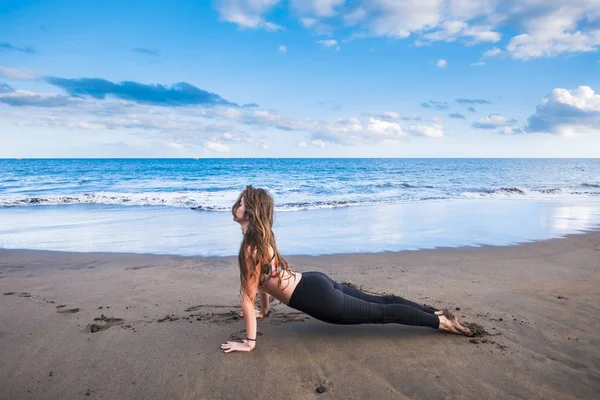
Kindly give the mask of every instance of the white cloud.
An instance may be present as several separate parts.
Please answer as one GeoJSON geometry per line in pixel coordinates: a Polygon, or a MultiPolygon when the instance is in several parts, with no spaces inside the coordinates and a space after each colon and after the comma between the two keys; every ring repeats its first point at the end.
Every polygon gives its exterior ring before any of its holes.
{"type": "Polygon", "coordinates": [[[492,57],[498,55],[502,53],[502,50],[496,47],[495,47],[483,53],[483,56],[486,57],[492,57]]]}
{"type": "Polygon", "coordinates": [[[523,60],[541,57],[552,57],[563,54],[597,51],[600,46],[600,0],[571,0],[568,4],[563,0],[360,0],[350,2],[339,0],[292,0],[286,3],[275,0],[215,0],[215,6],[224,21],[233,22],[244,28],[260,28],[273,31],[283,28],[265,20],[265,16],[278,4],[289,5],[290,13],[301,18],[301,22],[306,28],[313,29],[320,34],[332,34],[334,26],[352,27],[351,38],[371,37],[416,38],[415,44],[421,45],[436,41],[460,41],[468,45],[484,42],[497,43],[501,40],[500,30],[506,28],[515,33],[504,50],[513,58],[523,60]]]}
{"type": "Polygon", "coordinates": [[[398,113],[394,112],[385,112],[381,115],[380,119],[397,120],[399,120],[401,117],[402,116],[398,113]]]}
{"type": "Polygon", "coordinates": [[[466,41],[466,45],[472,45],[477,44],[483,42],[488,42],[495,43],[500,41],[501,37],[500,33],[492,30],[488,27],[482,26],[474,26],[464,30],[461,34],[472,39],[466,41]]]}
{"type": "Polygon", "coordinates": [[[225,145],[225,144],[214,141],[207,141],[206,143],[205,141],[204,149],[208,151],[223,152],[227,152],[230,150],[229,146],[225,145]]]}
{"type": "Polygon", "coordinates": [[[442,126],[436,124],[432,126],[422,125],[411,125],[405,129],[395,122],[387,121],[372,117],[368,117],[370,118],[364,122],[356,118],[339,119],[321,126],[314,130],[311,135],[313,139],[318,139],[327,142],[346,145],[371,144],[379,142],[407,141],[410,136],[442,137],[444,135],[442,126]]]}
{"type": "Polygon", "coordinates": [[[398,137],[406,136],[406,134],[403,130],[398,123],[381,120],[373,117],[370,117],[366,126],[366,131],[380,137],[384,136],[393,138],[398,137]]]}
{"type": "Polygon", "coordinates": [[[511,10],[524,28],[525,32],[512,37],[506,48],[508,53],[514,58],[524,60],[541,57],[552,57],[567,53],[594,52],[600,44],[600,31],[597,26],[600,21],[600,0],[574,0],[567,5],[561,0],[549,0],[542,3],[532,0],[528,0],[520,7],[516,3],[511,10]]]}
{"type": "Polygon", "coordinates": [[[317,34],[320,35],[331,35],[334,30],[332,26],[319,20],[315,18],[309,17],[303,17],[299,19],[304,28],[312,30],[317,34]]]}
{"type": "Polygon", "coordinates": [[[332,39],[329,39],[325,40],[319,40],[317,43],[329,48],[333,48],[337,51],[341,50],[340,49],[340,47],[337,41],[337,40],[332,39]]]}
{"type": "Polygon", "coordinates": [[[501,127],[512,125],[516,123],[516,120],[508,118],[500,114],[489,114],[488,116],[482,117],[479,121],[472,124],[472,127],[478,129],[495,129],[501,127]]]}
{"type": "MultiPolygon", "coordinates": [[[[490,30],[490,28],[485,26],[469,26],[465,21],[457,20],[448,20],[440,23],[434,30],[421,36],[423,38],[432,41],[440,41],[453,42],[462,37],[466,37],[466,44],[471,45],[483,42],[492,42],[494,43],[500,41],[501,35],[497,32],[490,30]]],[[[421,46],[426,43],[420,42],[421,46]]]]}
{"type": "Polygon", "coordinates": [[[280,45],[278,48],[278,53],[283,54],[287,53],[287,47],[283,45],[280,45]]]}
{"type": "Polygon", "coordinates": [[[300,20],[303,26],[307,29],[313,28],[318,22],[318,20],[314,18],[304,17],[306,18],[301,18],[300,20]]]}
{"type": "Polygon", "coordinates": [[[366,27],[367,31],[370,36],[381,36],[401,38],[406,38],[413,32],[435,28],[442,21],[444,9],[442,1],[433,0],[409,0],[405,1],[385,0],[370,0],[362,2],[365,9],[369,14],[369,17],[366,22],[366,27]]]}
{"type": "Polygon", "coordinates": [[[29,71],[21,69],[0,65],[0,78],[12,80],[32,80],[37,79],[35,75],[29,71]]]}
{"type": "Polygon", "coordinates": [[[274,32],[282,30],[284,30],[285,29],[281,26],[277,24],[270,22],[265,22],[261,24],[260,27],[269,32],[274,32]]]}
{"type": "Polygon", "coordinates": [[[178,150],[182,150],[186,148],[185,147],[183,144],[174,142],[165,142],[166,146],[172,149],[178,150]]]}
{"type": "Polygon", "coordinates": [[[347,14],[343,16],[344,22],[347,26],[354,26],[365,19],[367,15],[366,11],[363,8],[359,7],[347,14]]]}
{"type": "Polygon", "coordinates": [[[396,112],[383,112],[383,113],[372,116],[374,117],[381,120],[390,121],[400,121],[398,120],[407,121],[416,121],[421,120],[421,117],[415,114],[407,115],[402,115],[396,112]]]}
{"type": "Polygon", "coordinates": [[[387,111],[382,114],[374,116],[380,119],[390,121],[394,121],[399,120],[403,116],[393,111],[387,111]]]}
{"type": "Polygon", "coordinates": [[[109,133],[117,131],[136,136],[158,140],[168,137],[170,141],[183,144],[190,148],[205,142],[207,151],[219,151],[229,147],[225,143],[247,143],[260,147],[266,142],[257,133],[274,130],[294,135],[298,133],[308,134],[311,140],[310,145],[319,147],[323,144],[334,143],[349,145],[405,140],[412,135],[438,137],[443,134],[438,126],[429,127],[414,125],[404,129],[398,121],[420,120],[420,116],[412,115],[404,116],[396,112],[387,112],[377,116],[368,115],[364,118],[346,118],[331,120],[296,119],[271,111],[258,108],[220,107],[199,108],[194,106],[168,107],[144,105],[118,100],[83,99],[57,95],[49,95],[20,91],[0,93],[0,117],[22,126],[55,127],[89,130],[104,130],[109,133]]]}
{"type": "Polygon", "coordinates": [[[435,31],[423,35],[424,38],[434,41],[445,41],[450,42],[455,41],[458,34],[465,29],[468,25],[463,21],[446,21],[440,24],[439,29],[435,31]]]}
{"type": "Polygon", "coordinates": [[[87,130],[102,130],[106,129],[106,125],[99,123],[92,123],[84,121],[69,121],[64,125],[70,128],[82,129],[87,130]]]}
{"type": "Polygon", "coordinates": [[[600,94],[595,94],[594,90],[587,86],[581,86],[574,90],[558,88],[554,89],[551,94],[545,97],[541,105],[538,106],[535,113],[527,119],[527,124],[524,129],[527,132],[538,132],[555,134],[565,136],[576,136],[574,135],[596,132],[600,132],[600,94]]]}
{"type": "Polygon", "coordinates": [[[330,17],[336,15],[337,11],[334,9],[337,7],[344,4],[345,0],[291,0],[291,4],[293,9],[302,14],[308,14],[317,16],[322,17],[330,17]]]}
{"type": "Polygon", "coordinates": [[[479,61],[480,62],[476,62],[469,64],[472,66],[478,67],[479,66],[485,66],[486,64],[485,62],[479,61]]]}
{"type": "Polygon", "coordinates": [[[586,34],[579,31],[573,33],[563,32],[536,32],[529,34],[523,34],[513,37],[507,45],[507,50],[513,58],[526,60],[531,58],[550,57],[565,53],[594,52],[600,44],[600,30],[586,34]]]}
{"type": "Polygon", "coordinates": [[[505,127],[504,127],[495,133],[497,133],[503,135],[509,135],[507,136],[514,135],[515,135],[523,133],[522,129],[518,127],[511,127],[507,126],[505,127]]]}
{"type": "Polygon", "coordinates": [[[13,106],[50,107],[59,107],[86,102],[84,100],[63,95],[51,94],[42,94],[21,90],[17,90],[15,91],[10,91],[6,93],[0,92],[0,105],[2,103],[13,106]]]}
{"type": "Polygon", "coordinates": [[[273,7],[279,3],[279,0],[216,0],[214,4],[216,9],[220,15],[220,20],[237,24],[240,28],[247,28],[256,29],[260,28],[269,31],[278,31],[284,28],[274,23],[265,21],[264,17],[273,7]]]}
{"type": "Polygon", "coordinates": [[[302,142],[298,143],[298,146],[303,148],[314,147],[326,148],[327,147],[326,143],[323,140],[317,139],[306,142],[302,142]]]}
{"type": "MultiPolygon", "coordinates": [[[[230,132],[225,132],[220,138],[212,137],[211,140],[214,141],[222,141],[240,143],[253,143],[256,141],[253,137],[242,131],[236,127],[231,128],[237,131],[236,133],[230,132]]],[[[217,132],[222,129],[226,129],[226,125],[219,124],[215,126],[206,126],[202,131],[211,132],[217,132]]]]}
{"type": "Polygon", "coordinates": [[[440,138],[444,137],[444,130],[442,126],[438,124],[434,124],[433,126],[421,125],[411,125],[406,129],[411,135],[428,137],[433,138],[440,138]]]}
{"type": "Polygon", "coordinates": [[[436,66],[440,68],[446,68],[446,67],[448,64],[446,60],[445,59],[441,59],[437,61],[436,66]]]}
{"type": "Polygon", "coordinates": [[[467,20],[489,14],[493,12],[498,2],[497,0],[453,0],[448,3],[449,13],[452,17],[467,20]]]}

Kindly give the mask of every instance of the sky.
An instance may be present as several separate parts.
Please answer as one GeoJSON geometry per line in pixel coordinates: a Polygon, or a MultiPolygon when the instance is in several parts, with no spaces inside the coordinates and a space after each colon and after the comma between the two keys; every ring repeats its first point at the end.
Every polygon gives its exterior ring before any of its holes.
{"type": "Polygon", "coordinates": [[[124,1],[102,0],[0,0],[0,158],[226,157],[600,157],[600,0],[232,0],[124,1]]]}

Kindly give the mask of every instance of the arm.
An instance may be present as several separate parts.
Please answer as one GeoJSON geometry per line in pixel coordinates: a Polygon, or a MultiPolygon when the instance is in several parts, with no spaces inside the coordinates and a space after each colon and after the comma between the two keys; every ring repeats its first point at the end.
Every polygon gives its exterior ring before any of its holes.
{"type": "MultiPolygon", "coordinates": [[[[258,276],[256,280],[256,285],[253,285],[253,280],[249,280],[250,288],[251,293],[244,293],[242,296],[241,306],[244,317],[245,324],[246,330],[246,337],[252,339],[257,339],[257,326],[256,315],[254,305],[254,299],[256,296],[256,292],[258,281],[258,276]]],[[[255,347],[256,341],[247,341],[249,345],[251,345],[252,349],[255,347]]]]}
{"type": "Polygon", "coordinates": [[[256,314],[254,306],[254,301],[258,287],[259,279],[258,268],[253,268],[248,262],[246,267],[251,268],[252,272],[248,279],[248,291],[243,291],[242,295],[241,306],[246,328],[246,337],[254,340],[248,340],[244,339],[242,343],[230,341],[220,346],[227,353],[235,351],[252,351],[256,345],[257,331],[257,327],[256,314]]]}
{"type": "Polygon", "coordinates": [[[263,317],[268,315],[269,309],[269,294],[263,290],[259,290],[261,308],[261,312],[260,313],[263,317]]]}

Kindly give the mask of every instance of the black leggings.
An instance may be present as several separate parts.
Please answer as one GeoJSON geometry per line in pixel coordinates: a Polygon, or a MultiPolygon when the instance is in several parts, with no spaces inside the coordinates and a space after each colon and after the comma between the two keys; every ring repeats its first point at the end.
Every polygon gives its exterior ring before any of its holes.
{"type": "Polygon", "coordinates": [[[395,323],[409,325],[427,326],[437,329],[439,325],[439,318],[434,314],[435,310],[429,308],[394,295],[380,296],[371,295],[354,288],[340,284],[322,272],[304,272],[289,301],[289,306],[322,321],[335,324],[395,323]]]}

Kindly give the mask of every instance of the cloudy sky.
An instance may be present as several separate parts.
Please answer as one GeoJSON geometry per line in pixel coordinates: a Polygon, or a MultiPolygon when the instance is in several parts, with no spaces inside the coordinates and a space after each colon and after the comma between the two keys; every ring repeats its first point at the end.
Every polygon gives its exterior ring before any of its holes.
{"type": "Polygon", "coordinates": [[[0,157],[600,157],[600,0],[224,0],[132,1],[0,0],[0,157]]]}

